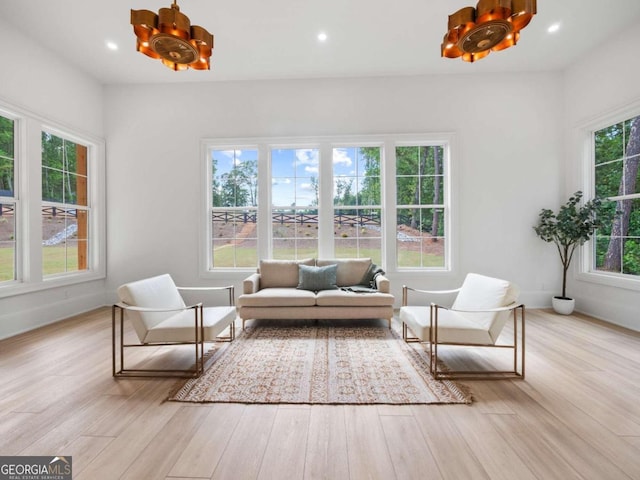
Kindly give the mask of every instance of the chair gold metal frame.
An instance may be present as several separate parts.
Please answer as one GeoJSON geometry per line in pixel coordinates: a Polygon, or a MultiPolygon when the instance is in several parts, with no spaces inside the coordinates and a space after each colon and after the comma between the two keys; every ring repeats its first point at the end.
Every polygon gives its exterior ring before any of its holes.
{"type": "MultiPolygon", "coordinates": [[[[180,308],[154,308],[129,305],[123,302],[118,302],[112,306],[112,375],[117,378],[126,377],[171,377],[198,378],[204,371],[204,344],[213,340],[205,340],[204,320],[204,307],[202,302],[180,308]],[[126,311],[152,313],[189,311],[193,311],[194,317],[194,341],[177,341],[125,343],[124,338],[124,320],[126,311]],[[164,346],[172,346],[176,345],[194,345],[194,367],[187,369],[159,369],[125,368],[125,348],[164,346]]],[[[186,291],[217,291],[228,290],[229,298],[229,306],[235,307],[233,285],[223,287],[175,287],[179,290],[186,291]]],[[[216,337],[215,342],[232,342],[235,338],[235,320],[229,324],[229,335],[216,337]]]]}
{"type": "MultiPolygon", "coordinates": [[[[454,379],[474,379],[479,380],[512,379],[525,379],[525,305],[515,302],[503,307],[487,309],[454,309],[431,302],[429,306],[429,337],[428,341],[429,347],[430,373],[435,380],[454,379]],[[509,344],[482,344],[470,342],[442,342],[438,341],[439,323],[439,314],[441,310],[464,313],[496,313],[513,311],[513,342],[509,344]],[[440,369],[439,364],[438,347],[443,345],[450,346],[479,347],[513,349],[513,370],[460,370],[440,369]],[[518,310],[520,314],[520,329],[518,329],[518,310]],[[520,342],[518,342],[518,332],[520,332],[520,342]]],[[[402,306],[408,306],[408,291],[427,294],[449,294],[459,292],[459,289],[434,291],[417,289],[403,285],[402,306]]],[[[420,337],[408,335],[410,328],[402,321],[402,331],[403,339],[407,342],[425,342],[420,337]]]]}

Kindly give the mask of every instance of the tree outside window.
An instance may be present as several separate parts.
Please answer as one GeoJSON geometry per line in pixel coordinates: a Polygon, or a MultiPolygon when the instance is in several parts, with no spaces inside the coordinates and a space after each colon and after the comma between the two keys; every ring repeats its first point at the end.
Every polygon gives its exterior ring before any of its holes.
{"type": "Polygon", "coordinates": [[[607,226],[597,232],[594,244],[594,264],[597,271],[636,276],[640,275],[640,183],[639,178],[640,148],[640,115],[595,131],[593,135],[594,149],[594,167],[595,193],[597,197],[608,199],[608,209],[619,212],[607,226]]]}

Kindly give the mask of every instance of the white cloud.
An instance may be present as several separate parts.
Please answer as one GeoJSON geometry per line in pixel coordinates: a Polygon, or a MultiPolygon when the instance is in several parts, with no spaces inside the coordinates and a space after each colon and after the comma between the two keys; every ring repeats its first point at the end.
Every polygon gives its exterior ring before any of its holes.
{"type": "Polygon", "coordinates": [[[312,149],[296,149],[296,158],[297,164],[302,165],[318,165],[319,161],[319,154],[318,150],[312,149]]]}
{"type": "Polygon", "coordinates": [[[347,155],[347,149],[335,148],[333,151],[333,161],[334,165],[337,164],[341,164],[347,167],[351,166],[353,162],[351,158],[347,155]]]}
{"type": "Polygon", "coordinates": [[[272,178],[272,185],[286,184],[290,184],[291,183],[291,179],[290,178],[286,178],[282,179],[272,178]]]}
{"type": "Polygon", "coordinates": [[[220,153],[230,158],[239,157],[242,155],[242,150],[225,150],[220,153]]]}
{"type": "Polygon", "coordinates": [[[225,156],[232,160],[232,162],[234,166],[238,166],[242,164],[243,162],[240,158],[242,154],[242,150],[224,150],[220,152],[220,153],[225,156]]]}
{"type": "Polygon", "coordinates": [[[319,170],[318,166],[306,166],[304,170],[308,173],[316,174],[320,171],[319,170]]]}
{"type": "Polygon", "coordinates": [[[309,183],[303,183],[301,184],[300,185],[300,189],[303,190],[315,192],[313,184],[309,183]]]}

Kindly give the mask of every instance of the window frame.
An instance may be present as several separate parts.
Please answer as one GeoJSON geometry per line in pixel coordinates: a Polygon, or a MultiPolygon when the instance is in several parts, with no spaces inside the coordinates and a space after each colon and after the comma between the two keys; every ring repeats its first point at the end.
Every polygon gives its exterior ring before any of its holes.
{"type": "MultiPolygon", "coordinates": [[[[575,128],[576,142],[576,151],[580,152],[581,163],[578,168],[582,170],[581,186],[585,199],[593,198],[595,194],[595,132],[635,117],[640,116],[640,100],[629,104],[623,108],[609,112],[579,126],[575,128]]],[[[596,270],[596,264],[594,242],[596,238],[592,238],[583,245],[578,251],[576,278],[582,281],[629,290],[640,291],[640,276],[596,270]]]]}
{"type": "Polygon", "coordinates": [[[105,143],[103,139],[75,128],[50,120],[30,111],[4,102],[0,102],[0,114],[7,116],[17,122],[14,173],[15,177],[14,196],[17,191],[15,220],[16,224],[16,280],[0,283],[0,298],[9,297],[106,278],[106,192],[105,143]],[[42,261],[42,168],[42,131],[46,131],[87,146],[88,202],[91,206],[92,214],[88,221],[89,250],[87,270],[44,276],[42,261]]]}
{"type": "MultiPolygon", "coordinates": [[[[207,144],[201,141],[201,147],[207,160],[205,162],[205,169],[203,175],[206,180],[207,184],[205,188],[205,199],[206,203],[205,207],[207,218],[206,225],[204,225],[204,231],[201,227],[201,240],[203,231],[208,245],[203,253],[200,247],[200,264],[202,264],[204,257],[205,272],[242,271],[252,267],[215,267],[213,263],[213,246],[212,237],[213,233],[212,216],[214,211],[218,210],[237,211],[248,210],[255,211],[259,223],[259,206],[237,207],[214,207],[211,185],[213,179],[212,151],[235,150],[255,150],[257,153],[257,158],[258,180],[260,177],[260,163],[261,154],[256,145],[247,144],[237,145],[227,144],[215,145],[207,144]]],[[[258,184],[258,205],[260,202],[261,186],[258,184]]],[[[256,240],[258,244],[256,248],[259,259],[259,240],[256,240]]]]}
{"type": "MultiPolygon", "coordinates": [[[[320,143],[312,141],[288,142],[271,142],[266,145],[268,152],[267,163],[268,173],[267,177],[273,180],[273,150],[316,150],[318,157],[318,168],[321,169],[323,154],[320,143]]],[[[287,208],[292,208],[297,216],[298,210],[308,209],[312,208],[311,205],[306,205],[291,207],[284,205],[273,205],[273,192],[271,184],[267,185],[268,209],[267,215],[263,215],[264,228],[268,235],[269,241],[265,241],[268,254],[268,258],[274,258],[273,216],[275,211],[287,208]]],[[[317,176],[319,184],[318,187],[318,204],[315,208],[318,212],[319,221],[318,222],[319,229],[321,229],[322,221],[321,210],[323,202],[322,183],[323,174],[319,171],[317,176]]],[[[316,248],[317,254],[313,257],[320,257],[322,249],[321,246],[322,241],[320,230],[317,237],[316,248]]],[[[295,252],[295,258],[298,260],[309,258],[309,255],[298,255],[298,249],[297,244],[298,236],[290,237],[296,241],[295,252]]],[[[294,173],[294,179],[303,178],[307,177],[299,177],[294,173]]],[[[260,178],[258,182],[264,184],[267,182],[262,182],[260,178]]],[[[257,243],[261,243],[260,238],[257,243]]]]}
{"type": "MultiPolygon", "coordinates": [[[[355,210],[359,211],[363,210],[372,209],[380,210],[380,223],[381,227],[380,236],[380,262],[385,264],[385,232],[384,228],[385,224],[385,190],[383,185],[384,177],[384,157],[385,150],[383,142],[355,142],[343,143],[332,143],[331,147],[331,173],[330,180],[332,192],[331,199],[331,227],[333,231],[335,220],[335,214],[336,210],[355,210]],[[379,148],[380,164],[379,166],[380,170],[379,180],[380,192],[380,203],[375,205],[361,205],[345,206],[335,205],[333,191],[336,179],[333,158],[335,150],[352,148],[356,149],[367,148],[379,148]]],[[[344,258],[339,256],[335,257],[336,240],[335,235],[332,235],[332,242],[333,253],[332,257],[339,258],[344,258]]],[[[358,251],[360,250],[361,240],[358,235],[355,239],[358,251]]],[[[359,175],[349,177],[357,180],[367,178],[367,177],[359,175]]]]}
{"type": "Polygon", "coordinates": [[[221,273],[231,273],[244,274],[255,271],[255,267],[221,268],[211,268],[211,232],[210,217],[212,169],[209,159],[209,150],[229,149],[258,149],[258,259],[272,258],[271,193],[271,151],[278,148],[295,149],[318,148],[320,157],[318,178],[319,200],[318,204],[319,220],[318,258],[334,258],[333,213],[333,149],[348,147],[377,147],[381,149],[380,172],[382,219],[381,257],[383,265],[388,274],[400,273],[404,276],[454,276],[457,254],[456,204],[453,200],[456,182],[452,159],[457,153],[455,132],[436,133],[361,135],[343,135],[308,137],[252,137],[230,138],[204,138],[200,140],[201,170],[202,175],[199,238],[199,263],[200,277],[206,279],[218,278],[221,273]],[[396,220],[396,205],[395,146],[413,146],[436,145],[444,147],[443,164],[443,176],[445,236],[445,267],[431,267],[397,268],[395,224],[396,220]]]}
{"type": "MultiPolygon", "coordinates": [[[[405,266],[401,267],[397,266],[397,250],[394,259],[396,266],[396,270],[400,272],[440,272],[438,271],[449,272],[453,270],[452,266],[453,260],[451,234],[452,230],[451,222],[452,218],[451,211],[451,177],[450,168],[451,148],[452,138],[447,141],[429,139],[419,141],[408,141],[396,142],[393,153],[394,155],[394,168],[397,164],[396,153],[396,148],[401,147],[442,147],[443,152],[442,161],[442,184],[443,196],[441,204],[443,210],[444,234],[444,264],[440,267],[426,267],[422,266],[414,267],[405,266]]],[[[397,227],[397,213],[399,209],[397,202],[397,191],[394,191],[394,231],[397,227]]],[[[440,207],[433,204],[423,204],[414,206],[420,209],[435,209],[440,207]]],[[[398,173],[394,170],[394,180],[397,186],[398,173]]],[[[402,205],[402,208],[409,208],[415,205],[402,205]]],[[[397,249],[397,239],[395,245],[397,249]]]]}

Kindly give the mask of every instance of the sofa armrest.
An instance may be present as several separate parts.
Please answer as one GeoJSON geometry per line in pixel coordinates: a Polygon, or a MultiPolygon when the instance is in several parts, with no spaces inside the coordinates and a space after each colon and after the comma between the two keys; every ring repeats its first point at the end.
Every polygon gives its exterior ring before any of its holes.
{"type": "Polygon", "coordinates": [[[381,293],[390,293],[390,282],[388,278],[381,274],[380,274],[375,277],[376,286],[377,290],[381,293]]]}
{"type": "Polygon", "coordinates": [[[260,286],[260,273],[253,273],[243,281],[243,294],[247,294],[258,293],[260,286]]]}

